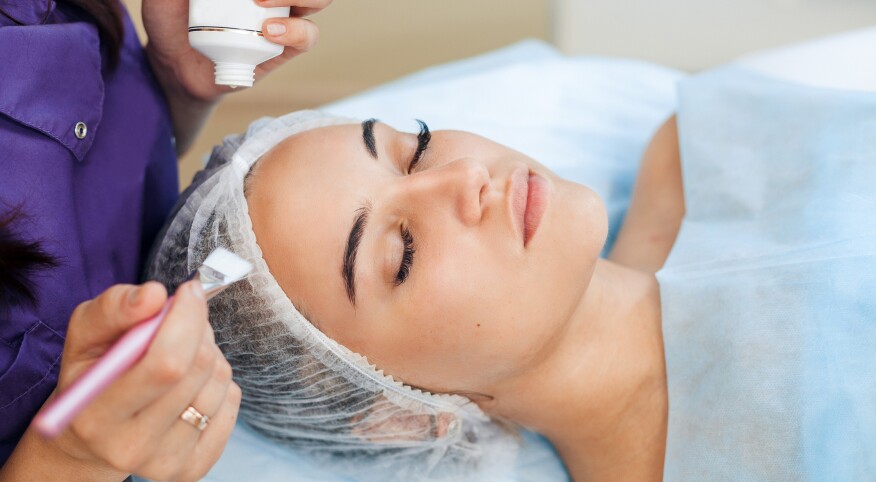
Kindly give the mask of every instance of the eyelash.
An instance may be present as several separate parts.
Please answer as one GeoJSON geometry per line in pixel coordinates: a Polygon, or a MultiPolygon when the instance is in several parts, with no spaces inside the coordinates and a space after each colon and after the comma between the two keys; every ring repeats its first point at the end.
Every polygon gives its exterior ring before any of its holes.
{"type": "Polygon", "coordinates": [[[416,166],[417,166],[423,154],[428,147],[431,137],[431,133],[426,123],[418,119],[416,121],[420,127],[420,131],[417,137],[418,139],[418,144],[415,152],[408,166],[407,174],[411,174],[416,166]]]}
{"type": "Polygon", "coordinates": [[[406,226],[402,225],[400,228],[401,237],[404,245],[402,261],[395,279],[395,286],[399,286],[405,282],[409,274],[413,261],[415,250],[413,244],[413,238],[410,232],[406,226]]]}
{"type": "MultiPolygon", "coordinates": [[[[413,237],[407,227],[403,225],[400,228],[400,233],[404,246],[402,260],[394,282],[396,287],[404,283],[408,277],[412,266],[415,250],[413,237]]],[[[431,134],[427,125],[422,121],[418,119],[417,122],[420,127],[420,131],[418,135],[418,144],[415,152],[408,166],[406,174],[410,175],[418,164],[431,139],[431,134]]]]}

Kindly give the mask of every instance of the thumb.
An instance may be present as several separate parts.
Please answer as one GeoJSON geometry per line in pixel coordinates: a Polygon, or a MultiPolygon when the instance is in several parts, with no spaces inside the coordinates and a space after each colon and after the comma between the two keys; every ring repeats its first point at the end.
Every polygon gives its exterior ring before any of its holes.
{"type": "Polygon", "coordinates": [[[163,285],[157,282],[148,282],[142,285],[116,285],[109,288],[96,298],[79,305],[72,315],[68,329],[65,351],[77,358],[81,356],[97,357],[103,354],[110,345],[136,324],[158,313],[167,299],[167,292],[163,285]]]}

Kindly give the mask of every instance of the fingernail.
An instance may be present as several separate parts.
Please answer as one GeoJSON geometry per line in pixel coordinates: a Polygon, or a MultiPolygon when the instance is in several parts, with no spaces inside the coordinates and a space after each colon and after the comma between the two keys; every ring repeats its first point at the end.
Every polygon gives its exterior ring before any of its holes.
{"type": "Polygon", "coordinates": [[[142,293],[143,291],[141,287],[134,287],[129,294],[129,305],[136,306],[141,301],[142,293]]]}
{"type": "Polygon", "coordinates": [[[189,288],[194,296],[199,299],[204,299],[205,296],[201,282],[197,280],[193,280],[195,281],[190,282],[190,286],[189,288]]]}
{"type": "Polygon", "coordinates": [[[267,26],[267,30],[268,34],[273,35],[281,35],[286,32],[286,28],[284,24],[280,23],[269,23],[267,26]]]}

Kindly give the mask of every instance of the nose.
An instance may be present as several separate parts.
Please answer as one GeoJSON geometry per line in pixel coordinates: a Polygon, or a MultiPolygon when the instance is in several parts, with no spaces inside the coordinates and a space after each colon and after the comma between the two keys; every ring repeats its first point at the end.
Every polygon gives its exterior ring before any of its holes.
{"type": "Polygon", "coordinates": [[[479,223],[482,217],[485,198],[490,186],[490,173],[485,165],[472,159],[462,158],[415,173],[402,179],[400,188],[403,204],[413,209],[429,207],[441,208],[449,206],[462,223],[467,226],[473,226],[479,223]]]}

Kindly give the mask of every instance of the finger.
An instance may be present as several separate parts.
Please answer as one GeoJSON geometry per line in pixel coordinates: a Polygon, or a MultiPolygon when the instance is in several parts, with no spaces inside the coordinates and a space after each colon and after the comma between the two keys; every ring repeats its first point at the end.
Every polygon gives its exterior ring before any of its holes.
{"type": "Polygon", "coordinates": [[[155,282],[148,282],[142,285],[118,285],[112,286],[95,299],[79,304],[70,319],[64,356],[72,356],[74,360],[83,357],[95,358],[103,354],[110,345],[136,324],[154,315],[161,309],[167,298],[167,292],[162,284],[155,282]]]}
{"type": "MultiPolygon", "coordinates": [[[[150,459],[136,470],[137,474],[146,475],[151,479],[169,480],[200,480],[216,462],[220,456],[232,431],[237,418],[241,397],[239,387],[232,382],[228,387],[219,409],[210,420],[204,430],[200,431],[182,421],[176,426],[175,430],[185,429],[187,436],[194,432],[197,436],[196,442],[185,448],[158,454],[150,459]]],[[[166,445],[165,440],[159,443],[166,445]]]]}
{"type": "Polygon", "coordinates": [[[99,397],[100,401],[112,400],[110,406],[122,417],[127,418],[149,405],[177,385],[188,373],[202,342],[202,338],[210,328],[207,319],[207,308],[202,289],[198,281],[191,281],[181,286],[176,293],[170,310],[142,359],[114,383],[99,397]]]}
{"type": "Polygon", "coordinates": [[[199,428],[179,417],[189,406],[208,417],[208,429],[213,418],[219,413],[226,398],[231,381],[231,370],[216,346],[212,345],[210,349],[214,356],[213,369],[205,383],[195,395],[182,389],[177,393],[170,393],[145,409],[137,416],[144,424],[142,429],[151,429],[156,438],[149,441],[150,445],[159,447],[148,463],[142,469],[149,472],[152,478],[164,480],[173,478],[188,464],[192,462],[190,456],[203,433],[199,428]],[[160,428],[162,420],[171,422],[166,428],[160,428]]]}
{"type": "Polygon", "coordinates": [[[208,426],[204,431],[196,446],[191,458],[191,463],[185,466],[183,472],[179,474],[178,480],[185,481],[194,481],[201,480],[218,460],[222,453],[233,430],[237,420],[241,399],[241,390],[233,381],[229,386],[223,403],[220,409],[211,419],[208,426]]]}
{"type": "Polygon", "coordinates": [[[190,405],[203,414],[209,415],[217,411],[221,397],[216,401],[200,400],[206,404],[198,404],[196,400],[200,392],[209,386],[211,378],[217,370],[217,365],[227,363],[221,355],[216,346],[210,343],[209,338],[205,334],[199,347],[189,370],[183,379],[160,397],[137,413],[136,418],[142,424],[144,429],[151,429],[161,432],[169,430],[175,423],[179,415],[190,405]]]}
{"type": "Polygon", "coordinates": [[[191,404],[196,409],[212,418],[218,413],[225,398],[230,385],[232,384],[232,369],[219,348],[213,343],[212,348],[215,354],[215,360],[211,376],[204,387],[198,393],[191,404]]]}
{"type": "MultiPolygon", "coordinates": [[[[216,364],[218,348],[210,344],[210,337],[203,335],[201,348],[188,372],[177,384],[161,397],[135,414],[124,417],[119,404],[106,400],[89,405],[83,413],[83,418],[74,422],[77,433],[98,444],[97,453],[109,454],[108,460],[121,460],[125,470],[137,471],[143,465],[158,461],[161,467],[150,469],[149,479],[168,480],[178,469],[171,463],[178,453],[190,452],[197,441],[200,431],[188,424],[189,430],[180,430],[173,425],[192,400],[207,386],[216,364]],[[102,426],[105,430],[102,437],[95,436],[102,426]],[[114,428],[114,434],[105,433],[107,428],[114,428]]],[[[213,410],[218,412],[219,402],[213,401],[213,410]]]]}
{"type": "Polygon", "coordinates": [[[262,30],[266,38],[272,42],[289,47],[299,52],[304,52],[308,51],[314,47],[318,41],[319,37],[319,30],[317,26],[309,20],[295,17],[288,17],[284,18],[272,18],[265,21],[262,27],[262,30]]]}
{"type": "MultiPolygon", "coordinates": [[[[181,419],[180,416],[189,406],[208,417],[208,421],[213,419],[219,412],[227,397],[227,393],[232,383],[230,366],[223,358],[215,363],[211,374],[207,381],[194,397],[187,398],[183,404],[184,408],[175,410],[176,418],[167,432],[175,431],[187,435],[191,434],[193,429],[198,432],[190,423],[181,419]]],[[[221,357],[217,347],[216,352],[221,357]]]]}
{"type": "MultiPolygon", "coordinates": [[[[139,419],[167,420],[166,431],[178,430],[178,426],[192,428],[188,423],[179,419],[180,415],[190,406],[200,413],[212,418],[220,409],[231,381],[231,369],[216,345],[205,349],[212,354],[212,364],[205,378],[193,377],[191,383],[184,388],[181,384],[173,390],[138,414],[139,419]]],[[[198,357],[204,356],[200,352],[198,357]]]]}
{"type": "Polygon", "coordinates": [[[285,47],[283,52],[278,56],[268,60],[258,65],[255,71],[255,79],[258,81],[265,76],[277,68],[283,65],[290,60],[297,56],[302,54],[303,52],[291,47],[285,47]]]}

